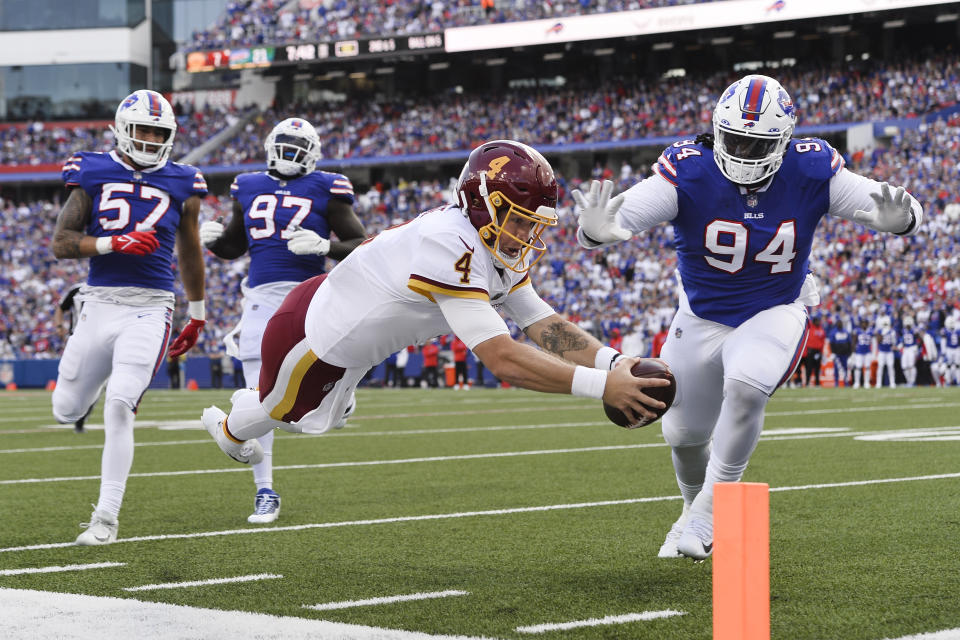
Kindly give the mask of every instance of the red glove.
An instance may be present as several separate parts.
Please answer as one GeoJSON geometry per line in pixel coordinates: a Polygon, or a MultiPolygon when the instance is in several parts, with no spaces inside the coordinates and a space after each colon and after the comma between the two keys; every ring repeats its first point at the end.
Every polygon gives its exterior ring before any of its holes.
{"type": "Polygon", "coordinates": [[[185,353],[195,345],[198,339],[201,330],[205,324],[205,320],[199,320],[195,318],[191,318],[187,325],[185,325],[179,335],[171,345],[168,356],[173,357],[177,357],[185,353]]]}
{"type": "Polygon", "coordinates": [[[111,247],[114,252],[142,256],[150,254],[159,247],[159,241],[155,235],[155,230],[149,231],[132,231],[126,234],[111,237],[111,247]]]}

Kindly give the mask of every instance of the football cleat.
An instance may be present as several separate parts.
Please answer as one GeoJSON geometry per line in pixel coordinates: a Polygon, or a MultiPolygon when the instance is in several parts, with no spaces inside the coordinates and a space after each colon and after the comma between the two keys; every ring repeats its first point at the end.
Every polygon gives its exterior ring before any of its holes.
{"type": "Polygon", "coordinates": [[[351,398],[350,403],[344,413],[341,419],[336,423],[333,426],[334,429],[340,429],[344,427],[347,423],[348,418],[355,412],[356,407],[356,403],[355,394],[351,398]]]}
{"type": "Polygon", "coordinates": [[[666,536],[664,541],[659,550],[658,555],[659,558],[679,558],[684,556],[677,550],[677,543],[686,524],[688,516],[688,507],[685,506],[681,516],[674,522],[666,536]]]}
{"type": "Polygon", "coordinates": [[[227,414],[214,405],[205,409],[202,414],[201,421],[208,432],[214,439],[223,452],[236,461],[245,464],[257,464],[262,461],[264,455],[262,447],[256,439],[240,441],[230,435],[225,426],[227,414]]]}
{"type": "Polygon", "coordinates": [[[270,523],[274,521],[278,518],[280,511],[280,505],[281,501],[280,496],[269,488],[263,488],[258,491],[255,498],[255,512],[248,517],[248,522],[257,524],[270,523]]]}
{"type": "Polygon", "coordinates": [[[698,561],[704,560],[712,554],[713,546],[713,536],[712,523],[699,517],[691,517],[685,526],[677,542],[677,549],[680,554],[698,561]]]}
{"type": "Polygon", "coordinates": [[[87,529],[76,538],[75,544],[79,546],[93,546],[106,545],[117,541],[118,523],[117,518],[101,511],[95,509],[91,516],[90,522],[79,525],[87,529]]]}

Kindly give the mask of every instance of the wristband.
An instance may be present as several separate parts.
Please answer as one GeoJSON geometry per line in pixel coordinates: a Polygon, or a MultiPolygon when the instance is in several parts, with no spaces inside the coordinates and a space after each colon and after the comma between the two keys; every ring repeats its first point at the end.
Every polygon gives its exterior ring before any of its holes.
{"type": "Polygon", "coordinates": [[[594,368],[604,370],[612,370],[614,367],[617,360],[621,357],[623,357],[621,353],[609,346],[604,346],[597,350],[595,357],[595,361],[594,368]]]}
{"type": "Polygon", "coordinates": [[[910,222],[905,230],[901,232],[894,232],[894,235],[901,236],[905,236],[911,233],[915,229],[917,222],[916,214],[913,212],[912,207],[910,212],[911,218],[910,222]]]}
{"type": "Polygon", "coordinates": [[[607,371],[577,365],[575,369],[571,389],[571,394],[575,396],[602,399],[607,378],[607,371]]]}
{"type": "Polygon", "coordinates": [[[198,320],[205,321],[205,304],[203,300],[197,301],[188,301],[188,312],[191,318],[198,320]]]}
{"type": "Polygon", "coordinates": [[[102,255],[110,253],[113,251],[112,243],[113,237],[111,236],[104,236],[96,238],[96,250],[98,254],[102,255]]]}

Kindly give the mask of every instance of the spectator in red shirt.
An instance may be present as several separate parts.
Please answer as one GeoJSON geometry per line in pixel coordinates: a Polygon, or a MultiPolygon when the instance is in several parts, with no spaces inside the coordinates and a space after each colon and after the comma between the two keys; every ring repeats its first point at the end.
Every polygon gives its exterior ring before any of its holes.
{"type": "Polygon", "coordinates": [[[822,358],[822,354],[825,344],[825,331],[821,323],[821,318],[818,316],[814,316],[809,327],[806,352],[802,362],[802,382],[803,386],[813,385],[820,386],[820,371],[822,358]]]}
{"type": "Polygon", "coordinates": [[[431,341],[422,347],[421,352],[423,359],[423,380],[430,388],[438,388],[438,363],[439,347],[436,341],[431,341]]]}
{"type": "Polygon", "coordinates": [[[651,357],[660,358],[661,350],[668,336],[668,325],[662,324],[659,332],[654,335],[652,343],[652,352],[651,357]]]}
{"type": "Polygon", "coordinates": [[[451,346],[453,357],[455,370],[454,389],[469,389],[470,385],[468,380],[467,359],[468,348],[465,343],[455,335],[451,346]]]}

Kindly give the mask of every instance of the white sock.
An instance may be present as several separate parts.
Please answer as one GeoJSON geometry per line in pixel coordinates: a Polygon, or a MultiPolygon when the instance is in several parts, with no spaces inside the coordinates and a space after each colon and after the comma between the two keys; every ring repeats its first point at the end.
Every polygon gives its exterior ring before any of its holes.
{"type": "Polygon", "coordinates": [[[135,414],[125,402],[115,399],[108,399],[104,406],[105,440],[102,456],[100,494],[96,509],[117,518],[121,507],[126,483],[132,465],[134,450],[133,426],[135,414]]]}
{"type": "Polygon", "coordinates": [[[685,505],[689,505],[701,491],[710,455],[710,442],[701,445],[686,447],[672,447],[672,456],[678,485],[684,500],[685,505]]]}
{"type": "Polygon", "coordinates": [[[253,471],[254,481],[257,489],[273,489],[272,464],[272,450],[275,434],[273,429],[268,432],[257,438],[263,449],[264,457],[261,462],[253,466],[253,471]]]}

